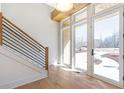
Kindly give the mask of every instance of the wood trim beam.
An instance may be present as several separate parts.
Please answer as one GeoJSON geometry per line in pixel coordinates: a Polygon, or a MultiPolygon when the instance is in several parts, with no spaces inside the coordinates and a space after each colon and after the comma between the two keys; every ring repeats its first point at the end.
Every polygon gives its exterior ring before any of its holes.
{"type": "Polygon", "coordinates": [[[63,12],[56,10],[56,9],[51,12],[51,19],[55,21],[59,22],[65,18],[72,15],[73,14],[83,8],[84,8],[90,4],[88,3],[74,3],[73,9],[67,12],[63,12]]]}

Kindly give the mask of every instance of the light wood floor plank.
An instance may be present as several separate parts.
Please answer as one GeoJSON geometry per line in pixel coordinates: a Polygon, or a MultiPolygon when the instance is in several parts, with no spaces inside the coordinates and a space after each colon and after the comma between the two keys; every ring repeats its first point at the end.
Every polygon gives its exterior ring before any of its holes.
{"type": "Polygon", "coordinates": [[[77,73],[70,71],[66,71],[62,68],[64,67],[54,66],[50,66],[49,69],[49,74],[48,78],[47,78],[33,82],[16,88],[19,89],[117,89],[119,88],[115,86],[102,81],[89,76],[84,73],[77,73]]]}

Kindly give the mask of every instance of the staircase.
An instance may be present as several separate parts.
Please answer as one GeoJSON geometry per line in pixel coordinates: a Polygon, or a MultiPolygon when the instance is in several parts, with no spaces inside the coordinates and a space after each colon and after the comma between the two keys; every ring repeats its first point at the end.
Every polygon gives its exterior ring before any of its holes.
{"type": "MultiPolygon", "coordinates": [[[[33,71],[35,71],[41,73],[45,73],[43,72],[47,73],[48,69],[48,47],[45,47],[43,46],[31,37],[18,27],[6,18],[3,15],[2,17],[2,13],[0,13],[0,48],[1,46],[0,52],[4,54],[8,57],[13,58],[15,57],[14,61],[15,60],[17,59],[22,61],[21,64],[22,64],[28,68],[29,68],[33,71]],[[9,55],[10,52],[10,57],[9,55]],[[7,52],[9,53],[6,53],[7,52]]],[[[21,83],[14,86],[12,88],[16,87],[20,85],[24,84],[27,82],[23,82],[22,84],[21,83]]],[[[12,87],[8,87],[4,86],[5,87],[0,87],[1,88],[10,88],[12,87]]],[[[45,77],[47,77],[46,75],[45,77]]],[[[32,81],[34,81],[33,79],[32,81]]],[[[31,82],[30,80],[29,82],[31,82]]]]}

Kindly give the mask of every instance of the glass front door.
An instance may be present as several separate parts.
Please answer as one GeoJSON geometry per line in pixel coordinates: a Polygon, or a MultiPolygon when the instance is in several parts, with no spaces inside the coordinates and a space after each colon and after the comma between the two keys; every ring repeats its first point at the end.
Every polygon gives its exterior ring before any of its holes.
{"type": "Polygon", "coordinates": [[[77,26],[75,26],[75,31],[74,29],[75,33],[75,68],[80,69],[86,71],[87,69],[87,24],[81,24],[77,26]]]}
{"type": "Polygon", "coordinates": [[[121,42],[120,31],[121,31],[120,26],[120,12],[118,11],[113,13],[100,17],[94,19],[94,49],[93,47],[94,52],[93,54],[94,56],[93,61],[94,67],[94,71],[93,73],[99,77],[99,76],[103,78],[104,81],[104,78],[110,80],[114,82],[118,82],[122,81],[120,77],[121,73],[122,74],[120,70],[121,70],[121,65],[120,67],[121,62],[120,58],[123,58],[120,56],[122,56],[120,52],[121,46],[120,44],[124,42],[121,42]]]}

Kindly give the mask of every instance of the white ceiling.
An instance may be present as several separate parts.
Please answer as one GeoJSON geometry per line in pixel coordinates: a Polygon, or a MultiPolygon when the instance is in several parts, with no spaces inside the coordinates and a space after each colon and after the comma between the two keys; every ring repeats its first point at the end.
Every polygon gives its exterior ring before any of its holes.
{"type": "Polygon", "coordinates": [[[57,3],[48,3],[46,4],[52,7],[55,8],[56,4],[57,3]]]}

